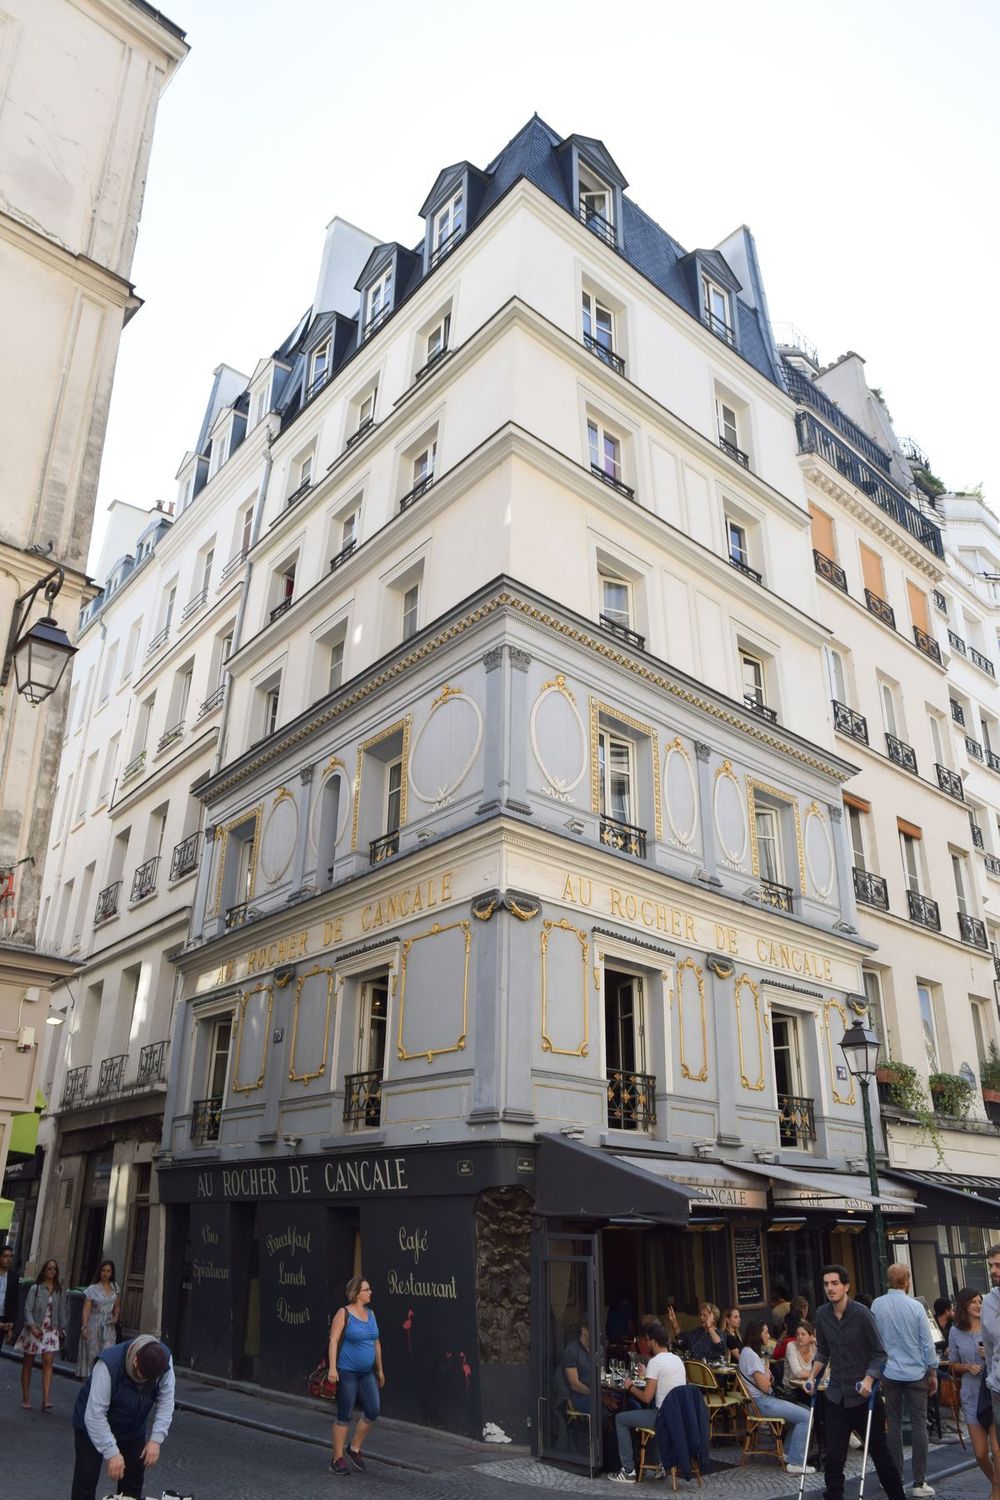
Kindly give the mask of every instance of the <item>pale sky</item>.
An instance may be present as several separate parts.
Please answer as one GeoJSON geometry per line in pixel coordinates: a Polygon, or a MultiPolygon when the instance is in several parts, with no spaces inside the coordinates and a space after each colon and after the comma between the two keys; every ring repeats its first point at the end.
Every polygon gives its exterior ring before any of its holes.
{"type": "Polygon", "coordinates": [[[630,195],[688,249],[713,246],[744,221],[755,234],[772,319],[797,324],[827,363],[851,347],[866,358],[869,382],[882,388],[899,434],[915,438],[949,487],[982,485],[994,508],[1000,508],[1000,426],[996,406],[998,206],[1000,6],[990,0],[663,0],[507,0],[503,5],[388,0],[362,7],[326,0],[159,0],[186,32],[192,50],[161,101],[133,276],[144,306],[123,334],[99,491],[96,538],[112,497],[146,506],[175,496],[175,470],[195,439],[215,366],[222,360],[247,373],[282,340],[312,300],[325,224],[338,214],[383,239],[414,243],[422,231],[417,212],[440,167],[462,158],[484,167],[535,110],[563,136],[574,132],[602,138],[628,180],[630,195]]]}

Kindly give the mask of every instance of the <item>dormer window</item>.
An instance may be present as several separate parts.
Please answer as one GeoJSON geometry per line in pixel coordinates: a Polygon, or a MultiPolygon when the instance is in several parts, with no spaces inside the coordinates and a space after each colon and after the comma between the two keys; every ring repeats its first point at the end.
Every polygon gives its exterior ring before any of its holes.
{"type": "Polygon", "coordinates": [[[223,431],[218,433],[213,437],[211,447],[211,471],[213,475],[218,472],[225,462],[227,457],[227,446],[228,431],[223,431]]]}
{"type": "Polygon", "coordinates": [[[331,368],[330,362],[331,350],[330,340],[327,340],[316,349],[311,356],[309,384],[307,390],[307,397],[314,395],[326,382],[329,377],[331,368]]]}
{"type": "Polygon", "coordinates": [[[434,215],[431,262],[432,266],[438,263],[454,246],[463,231],[465,214],[464,193],[460,190],[451,198],[449,202],[434,215]]]}
{"type": "Polygon", "coordinates": [[[617,242],[614,218],[614,195],[609,185],[603,181],[590,169],[581,162],[578,171],[579,191],[579,207],[580,217],[587,226],[613,248],[617,242]]]}
{"type": "Polygon", "coordinates": [[[382,274],[367,290],[365,297],[365,311],[363,337],[369,337],[383,321],[391,309],[392,283],[392,269],[390,265],[382,274]]]}
{"type": "Polygon", "coordinates": [[[732,346],[735,345],[735,339],[729,294],[708,276],[702,275],[702,310],[703,320],[712,332],[732,346]]]}

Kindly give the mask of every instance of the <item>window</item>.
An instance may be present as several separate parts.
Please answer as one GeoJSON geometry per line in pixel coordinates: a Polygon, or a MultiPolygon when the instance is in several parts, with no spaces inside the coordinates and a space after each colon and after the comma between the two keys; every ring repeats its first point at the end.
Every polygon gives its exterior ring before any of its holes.
{"type": "Polygon", "coordinates": [[[917,984],[918,1001],[928,1067],[931,1074],[939,1071],[938,1055],[934,1011],[933,995],[930,986],[922,983],[917,984]]]}
{"type": "Polygon", "coordinates": [[[886,591],[883,566],[881,556],[863,544],[859,547],[863,581],[867,591],[883,601],[886,597],[886,591]]]}
{"type": "Polygon", "coordinates": [[[443,318],[428,334],[426,344],[426,356],[425,369],[431,365],[447,351],[450,329],[450,312],[443,317],[443,318]]]}
{"type": "Polygon", "coordinates": [[[987,1002],[972,999],[971,1004],[971,1010],[978,1065],[981,1071],[986,1065],[989,1059],[989,1044],[992,1039],[987,1002]]]}
{"type": "Polygon", "coordinates": [[[344,517],[341,527],[341,549],[345,550],[354,547],[357,541],[359,514],[358,510],[353,510],[344,517]]]}
{"type": "Polygon", "coordinates": [[[118,753],[121,736],[120,732],[114,735],[110,741],[106,750],[98,797],[98,805],[103,804],[107,799],[110,793],[113,775],[118,753]]]}
{"type": "Polygon", "coordinates": [[[602,575],[600,580],[601,594],[601,613],[602,619],[625,628],[631,628],[633,615],[632,606],[632,585],[621,579],[602,575]]]}
{"type": "Polygon", "coordinates": [[[106,656],[100,691],[100,704],[106,702],[110,694],[112,684],[116,673],[119,648],[119,643],[116,639],[109,647],[106,656]]]}
{"type": "Polygon", "coordinates": [[[912,625],[926,636],[931,634],[928,610],[928,602],[926,593],[907,580],[906,584],[911,620],[912,625]]]}
{"type": "Polygon", "coordinates": [[[407,640],[416,634],[418,628],[419,584],[415,583],[404,592],[402,606],[402,640],[407,640]]]}
{"type": "Polygon", "coordinates": [[[970,916],[970,909],[967,892],[968,886],[966,860],[962,855],[952,852],[951,857],[958,912],[963,915],[970,916]]]}
{"type": "Polygon", "coordinates": [[[778,809],[756,806],[754,816],[758,856],[758,872],[762,880],[772,884],[784,884],[779,816],[778,809]]]}
{"type": "MultiPolygon", "coordinates": [[[[206,1086],[209,1098],[222,1103],[226,1097],[233,1030],[233,1018],[231,1014],[215,1019],[211,1024],[211,1036],[209,1048],[206,1086]]],[[[218,1139],[218,1122],[216,1118],[214,1135],[209,1132],[207,1139],[218,1139]]]]}
{"type": "Polygon", "coordinates": [[[209,589],[215,553],[214,543],[204,551],[200,563],[200,592],[206,595],[209,589]]]}
{"type": "Polygon", "coordinates": [[[847,804],[846,809],[849,833],[853,857],[854,868],[864,872],[867,868],[864,831],[864,813],[856,807],[847,804]]]}
{"type": "Polygon", "coordinates": [[[421,451],[413,460],[412,476],[414,487],[428,483],[433,479],[436,456],[436,441],[433,441],[429,446],[421,451]]]}
{"type": "Polygon", "coordinates": [[[297,564],[297,554],[278,568],[272,576],[269,616],[270,621],[276,620],[290,608],[294,598],[297,564]]]}
{"type": "Polygon", "coordinates": [[[589,349],[601,357],[614,353],[615,349],[614,313],[588,291],[584,290],[582,294],[582,316],[583,340],[589,349]]]}
{"type": "Polygon", "coordinates": [[[591,169],[580,162],[578,170],[579,204],[581,218],[588,226],[609,244],[615,245],[616,241],[614,226],[614,196],[609,186],[591,169]]]}
{"type": "Polygon", "coordinates": [[[632,826],[636,823],[634,797],[634,748],[631,742],[608,731],[601,731],[598,742],[600,789],[600,817],[632,826]]]}
{"type": "Polygon", "coordinates": [[[265,690],[263,697],[263,711],[262,734],[265,738],[272,734],[277,727],[280,697],[280,683],[265,690]]]}
{"type": "Polygon", "coordinates": [[[268,387],[266,386],[254,393],[251,405],[249,425],[251,429],[257,426],[266,414],[269,393],[268,387]]]}
{"type": "Polygon", "coordinates": [[[177,588],[176,583],[172,583],[166,593],[163,615],[162,633],[166,635],[171,627],[176,599],[177,588]]]}
{"type": "Polygon", "coordinates": [[[731,449],[739,449],[739,432],[736,413],[732,407],[720,398],[717,398],[716,403],[719,437],[723,445],[731,449]]]}
{"type": "Polygon", "coordinates": [[[135,734],[132,751],[133,760],[145,750],[147,746],[151,722],[155,704],[155,693],[141,703],[137,714],[135,734]]]}
{"type": "Polygon", "coordinates": [[[128,681],[132,674],[138,650],[139,638],[143,620],[140,618],[132,622],[129,632],[125,656],[123,664],[122,683],[128,681]]]}
{"type": "Polygon", "coordinates": [[[647,1092],[645,1073],[646,1068],[643,982],[639,976],[607,969],[604,978],[604,1020],[605,1062],[608,1080],[608,1125],[613,1128],[627,1130],[643,1130],[649,1127],[652,1101],[647,1092]]]}
{"type": "Polygon", "coordinates": [[[758,710],[766,707],[764,661],[743,650],[740,654],[740,660],[744,702],[748,707],[758,710]]]}
{"type": "Polygon", "coordinates": [[[461,234],[464,222],[464,199],[462,191],[458,191],[446,205],[435,214],[433,228],[433,250],[439,253],[451,247],[450,243],[461,234]]]}
{"type": "Polygon", "coordinates": [[[348,1117],[357,1126],[378,1126],[381,1118],[381,1082],[385,1066],[389,991],[388,978],[384,976],[363,982],[359,997],[359,1024],[357,1058],[358,1071],[362,1074],[374,1075],[367,1086],[358,1090],[348,1117]]]}
{"type": "Polygon", "coordinates": [[[793,1149],[808,1149],[815,1131],[803,1117],[800,1101],[804,1094],[804,1081],[801,1054],[800,1022],[798,1016],[771,1011],[772,1052],[777,1100],[779,1114],[779,1136],[782,1147],[793,1149]]]}
{"type": "Polygon", "coordinates": [[[329,648],[328,687],[329,692],[336,691],[342,684],[344,663],[345,641],[342,637],[332,643],[329,648]]]}
{"type": "Polygon", "coordinates": [[[863,969],[862,974],[865,995],[868,1002],[869,1025],[878,1037],[884,1048],[888,1046],[888,1034],[886,1029],[881,977],[877,970],[863,969]]]}
{"type": "Polygon", "coordinates": [[[734,333],[730,313],[730,302],[728,293],[708,276],[702,275],[702,308],[704,320],[711,331],[730,344],[734,344],[734,333]]]}
{"type": "Polygon", "coordinates": [[[748,536],[746,528],[734,520],[727,518],[726,523],[728,547],[730,561],[735,565],[743,569],[750,569],[750,560],[748,536]]]}
{"type": "Polygon", "coordinates": [[[381,323],[387,315],[391,306],[392,284],[392,269],[390,265],[382,274],[366,291],[363,336],[369,336],[381,323]]]}
{"type": "Polygon", "coordinates": [[[997,746],[1000,742],[1000,736],[995,721],[990,720],[982,711],[980,717],[983,746],[987,756],[996,753],[997,746]]]}
{"type": "Polygon", "coordinates": [[[892,685],[883,681],[880,685],[880,696],[885,727],[886,731],[894,737],[898,738],[898,724],[896,712],[895,693],[892,685]]]}
{"type": "Polygon", "coordinates": [[[77,820],[81,818],[88,808],[90,795],[97,769],[98,754],[96,750],[86,761],[80,781],[78,803],[76,813],[77,820]]]}
{"type": "Polygon", "coordinates": [[[240,557],[244,557],[249,550],[251,543],[253,516],[253,505],[247,507],[242,516],[239,551],[240,557]]]}
{"type": "Polygon", "coordinates": [[[928,720],[934,760],[936,764],[944,766],[948,764],[945,753],[945,736],[942,731],[942,726],[936,714],[928,714],[928,720]]]}
{"type": "Polygon", "coordinates": [[[590,462],[592,471],[608,478],[617,484],[622,484],[622,447],[620,439],[605,429],[603,425],[591,419],[587,425],[590,462]]]}
{"type": "Polygon", "coordinates": [[[920,894],[920,883],[919,860],[917,845],[917,839],[912,835],[901,830],[899,836],[905,883],[908,890],[916,894],[920,894]]]}
{"type": "Polygon", "coordinates": [[[397,759],[387,765],[385,780],[385,834],[398,833],[400,827],[402,788],[402,759],[397,759]]]}
{"type": "Polygon", "coordinates": [[[838,702],[845,704],[849,703],[847,685],[846,668],[843,654],[835,648],[827,648],[827,659],[831,694],[832,698],[838,702]]]}
{"type": "Polygon", "coordinates": [[[211,471],[213,475],[218,472],[226,460],[227,454],[227,432],[221,432],[211,439],[211,471]]]}
{"type": "Polygon", "coordinates": [[[308,394],[311,394],[323,384],[327,378],[330,370],[330,359],[331,347],[328,339],[313,352],[310,365],[310,376],[308,394]]]}
{"type": "Polygon", "coordinates": [[[363,431],[374,422],[374,412],[377,393],[377,388],[367,393],[361,400],[358,407],[358,424],[357,431],[363,431]]]}
{"type": "Polygon", "coordinates": [[[831,560],[836,560],[836,548],[833,518],[810,503],[809,507],[811,520],[811,538],[813,548],[823,556],[831,560]]]}

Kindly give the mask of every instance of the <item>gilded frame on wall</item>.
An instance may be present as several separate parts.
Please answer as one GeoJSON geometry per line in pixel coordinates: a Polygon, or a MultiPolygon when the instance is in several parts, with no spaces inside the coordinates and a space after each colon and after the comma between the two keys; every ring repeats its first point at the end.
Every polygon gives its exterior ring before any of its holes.
{"type": "Polygon", "coordinates": [[[216,866],[215,885],[211,915],[218,915],[220,911],[225,868],[230,834],[250,821],[254,822],[254,829],[248,874],[248,883],[245,901],[251,901],[254,895],[260,847],[263,811],[263,803],[247,810],[225,824],[217,826],[215,831],[216,853],[216,866]]]}
{"type": "Polygon", "coordinates": [[[675,975],[675,989],[678,1011],[678,1054],[682,1076],[692,1081],[705,1082],[709,1077],[704,970],[689,956],[678,963],[675,975]],[[694,975],[699,1000],[702,1048],[702,1065],[699,1071],[693,1072],[686,1058],[684,1019],[684,976],[687,972],[694,975]]]}
{"type": "Polygon", "coordinates": [[[326,1069],[329,1050],[329,1032],[331,1011],[337,986],[336,973],[334,968],[317,964],[298,977],[293,1005],[292,1028],[288,1077],[290,1082],[297,1082],[306,1085],[314,1079],[323,1075],[326,1069]],[[327,974],[327,987],[326,1010],[323,1037],[323,1053],[318,1068],[300,1073],[295,1071],[300,1002],[305,981],[320,974],[327,974]]]}
{"type": "Polygon", "coordinates": [[[398,983],[399,1007],[397,1026],[397,1056],[400,1061],[424,1059],[430,1064],[436,1056],[463,1051],[466,1047],[468,1020],[468,987],[471,943],[471,923],[467,918],[461,921],[444,925],[435,923],[426,931],[405,940],[401,946],[398,983]],[[406,1050],[403,1042],[408,954],[415,944],[459,929],[464,935],[464,955],[461,1033],[454,1042],[444,1047],[432,1048],[411,1053],[406,1050]]]}
{"type": "Polygon", "coordinates": [[[840,1016],[844,1032],[848,1029],[848,1016],[844,1007],[836,998],[830,997],[824,1002],[823,1015],[830,1075],[831,1092],[834,1102],[841,1105],[854,1106],[856,1102],[856,1096],[854,1076],[850,1074],[850,1094],[846,1098],[841,1095],[837,1087],[835,1054],[830,1022],[830,1010],[836,1010],[840,1016]]]}
{"type": "Polygon", "coordinates": [[[640,721],[622,710],[590,697],[590,709],[591,795],[591,810],[595,813],[600,813],[600,781],[599,748],[600,720],[602,714],[646,737],[650,744],[654,811],[654,826],[656,842],[662,842],[662,797],[659,746],[659,733],[656,728],[640,721]]]}
{"type": "Polygon", "coordinates": [[[734,991],[741,1084],[748,1091],[762,1092],[766,1087],[763,1027],[766,1021],[762,1013],[761,986],[753,980],[749,974],[745,972],[735,980],[734,991]],[[756,1081],[751,1081],[747,1074],[741,1010],[741,993],[744,987],[748,989],[753,1000],[756,1034],[758,1049],[758,1077],[756,1081]]]}
{"type": "Polygon", "coordinates": [[[239,1001],[239,1024],[233,1066],[233,1081],[231,1085],[231,1092],[245,1094],[255,1091],[263,1086],[265,1078],[270,1037],[270,1024],[273,1002],[273,992],[271,984],[260,984],[249,990],[241,991],[239,1001]],[[267,994],[267,1009],[263,1027],[263,1043],[259,1076],[253,1083],[241,1083],[239,1073],[246,1012],[249,1001],[255,994],[267,994]]]}
{"type": "Polygon", "coordinates": [[[363,772],[365,757],[374,747],[397,734],[401,735],[401,742],[400,829],[406,826],[409,782],[409,762],[412,715],[407,715],[361,743],[357,749],[352,818],[351,850],[356,849],[358,833],[363,772]]]}
{"type": "Polygon", "coordinates": [[[547,919],[543,921],[540,943],[541,961],[541,1050],[550,1054],[582,1058],[589,1054],[589,957],[590,945],[588,932],[574,927],[565,917],[557,921],[547,919]],[[547,966],[549,942],[553,932],[564,932],[574,934],[580,946],[582,978],[582,1040],[576,1048],[556,1047],[548,1033],[548,987],[547,966]]]}

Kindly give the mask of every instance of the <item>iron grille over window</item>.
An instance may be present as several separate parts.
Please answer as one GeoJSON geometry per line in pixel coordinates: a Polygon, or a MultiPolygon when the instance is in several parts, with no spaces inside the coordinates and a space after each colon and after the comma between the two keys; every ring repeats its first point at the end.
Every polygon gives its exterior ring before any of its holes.
{"type": "Polygon", "coordinates": [[[782,1144],[791,1147],[801,1147],[817,1139],[814,1104],[813,1099],[804,1097],[778,1094],[777,1098],[780,1139],[782,1144]]]}
{"type": "Polygon", "coordinates": [[[86,1096],[89,1082],[90,1065],[85,1065],[68,1070],[65,1077],[61,1102],[63,1108],[67,1108],[82,1100],[86,1096]]]}
{"type": "Polygon", "coordinates": [[[128,1054],[121,1054],[103,1059],[100,1065],[96,1094],[101,1095],[120,1091],[128,1058],[128,1054]]]}
{"type": "Polygon", "coordinates": [[[644,637],[640,634],[632,630],[611,617],[602,613],[599,617],[600,624],[605,629],[630,645],[642,650],[645,644],[644,637]]]}
{"type": "Polygon", "coordinates": [[[170,879],[175,880],[190,873],[197,868],[201,833],[196,832],[181,842],[174,846],[171,862],[170,879]]]}
{"type": "Polygon", "coordinates": [[[641,859],[645,859],[647,834],[645,829],[602,815],[600,825],[600,840],[605,846],[641,859]]]}
{"type": "Polygon", "coordinates": [[[656,1107],[655,1100],[656,1076],[613,1069],[608,1071],[608,1124],[610,1128],[638,1131],[648,1130],[656,1124],[656,1107]]]}
{"type": "Polygon", "coordinates": [[[935,768],[938,784],[941,789],[958,800],[964,800],[964,790],[961,778],[958,774],[946,767],[936,763],[935,768]]]}
{"type": "Polygon", "coordinates": [[[355,1127],[376,1127],[381,1123],[382,1074],[379,1069],[345,1076],[344,1122],[355,1127]]]}
{"type": "Polygon", "coordinates": [[[122,883],[120,879],[101,891],[98,898],[95,913],[94,924],[98,925],[116,915],[118,911],[120,890],[122,883]]]}
{"type": "Polygon", "coordinates": [[[890,910],[886,880],[873,873],[854,867],[853,872],[853,879],[856,898],[861,903],[886,912],[890,910]]]}
{"type": "Polygon", "coordinates": [[[938,664],[941,665],[941,655],[940,648],[936,640],[917,626],[913,626],[915,643],[922,652],[938,664]]]}
{"type": "Polygon", "coordinates": [[[988,950],[988,944],[985,926],[982,921],[960,911],[958,917],[959,930],[962,941],[983,950],[988,950]]]}
{"type": "Polygon", "coordinates": [[[370,865],[378,865],[399,852],[399,834],[397,830],[370,841],[369,848],[370,865]]]}
{"type": "Polygon", "coordinates": [[[130,899],[133,904],[154,893],[156,888],[156,880],[159,861],[159,856],[155,856],[136,869],[133,879],[130,899]]]}
{"type": "Polygon", "coordinates": [[[793,912],[793,891],[791,887],[770,880],[762,879],[761,886],[762,904],[770,908],[788,913],[793,912]]]}

